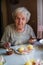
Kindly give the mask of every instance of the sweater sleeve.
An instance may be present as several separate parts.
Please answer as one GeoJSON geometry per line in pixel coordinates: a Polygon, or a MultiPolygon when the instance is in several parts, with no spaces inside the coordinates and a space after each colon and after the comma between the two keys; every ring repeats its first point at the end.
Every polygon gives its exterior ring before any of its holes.
{"type": "Polygon", "coordinates": [[[10,27],[8,25],[5,29],[4,33],[2,37],[1,42],[2,42],[4,43],[0,43],[3,44],[6,42],[9,42],[10,32],[10,27]]]}
{"type": "Polygon", "coordinates": [[[29,25],[27,25],[27,32],[31,39],[32,38],[36,38],[33,28],[29,25]]]}
{"type": "Polygon", "coordinates": [[[31,29],[30,31],[31,35],[32,38],[36,38],[35,34],[32,28],[31,29]]]}

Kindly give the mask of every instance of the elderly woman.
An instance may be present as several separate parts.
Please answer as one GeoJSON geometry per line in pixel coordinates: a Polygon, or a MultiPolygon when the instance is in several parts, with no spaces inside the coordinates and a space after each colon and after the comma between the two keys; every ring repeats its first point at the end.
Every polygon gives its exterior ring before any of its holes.
{"type": "Polygon", "coordinates": [[[30,27],[31,26],[26,23],[30,20],[31,13],[24,7],[22,7],[15,9],[15,10],[12,14],[12,15],[14,22],[13,24],[8,25],[5,29],[4,35],[3,36],[1,40],[1,41],[5,43],[1,44],[5,47],[10,45],[9,44],[5,42],[10,42],[11,45],[15,45],[24,43],[28,42],[30,38],[36,38],[32,28],[30,27]]]}

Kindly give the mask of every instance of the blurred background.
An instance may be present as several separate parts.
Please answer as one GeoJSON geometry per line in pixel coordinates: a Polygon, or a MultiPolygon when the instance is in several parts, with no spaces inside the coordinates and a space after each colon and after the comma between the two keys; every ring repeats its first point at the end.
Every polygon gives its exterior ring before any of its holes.
{"type": "Polygon", "coordinates": [[[38,39],[39,38],[43,38],[43,12],[42,14],[43,10],[43,0],[0,0],[1,7],[0,12],[1,21],[0,24],[1,24],[0,27],[0,40],[2,36],[4,31],[4,28],[8,25],[13,23],[12,14],[12,13],[15,9],[15,8],[19,7],[23,7],[22,6],[27,8],[31,13],[31,17],[29,23],[28,21],[29,26],[30,24],[33,29],[38,39]]]}

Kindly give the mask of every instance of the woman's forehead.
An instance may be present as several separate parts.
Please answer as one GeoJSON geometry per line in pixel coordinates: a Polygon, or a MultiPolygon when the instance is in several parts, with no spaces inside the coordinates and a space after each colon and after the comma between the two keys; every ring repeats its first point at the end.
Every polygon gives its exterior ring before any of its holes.
{"type": "Polygon", "coordinates": [[[18,17],[26,17],[26,15],[22,12],[17,12],[16,15],[18,17]]]}

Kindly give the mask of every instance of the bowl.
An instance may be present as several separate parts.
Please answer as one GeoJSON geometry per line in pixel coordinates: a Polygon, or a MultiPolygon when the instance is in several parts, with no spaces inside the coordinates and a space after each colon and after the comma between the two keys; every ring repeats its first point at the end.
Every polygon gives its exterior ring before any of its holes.
{"type": "Polygon", "coordinates": [[[15,51],[11,48],[7,49],[6,50],[6,54],[9,55],[13,54],[14,52],[15,51]]]}

